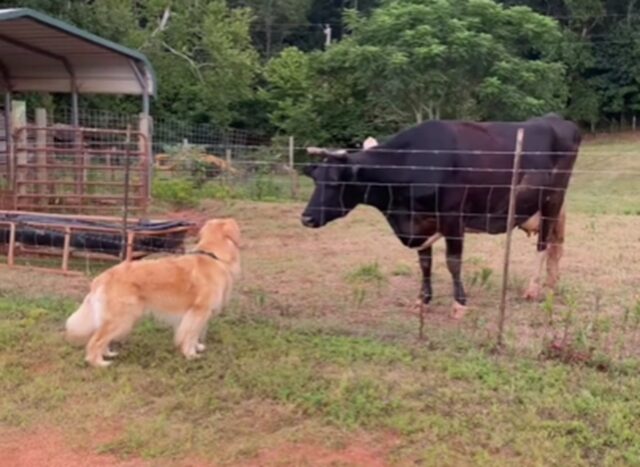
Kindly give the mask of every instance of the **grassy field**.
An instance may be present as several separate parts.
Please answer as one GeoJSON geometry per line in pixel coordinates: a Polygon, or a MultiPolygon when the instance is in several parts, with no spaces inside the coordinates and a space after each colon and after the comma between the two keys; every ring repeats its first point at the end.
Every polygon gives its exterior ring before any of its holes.
{"type": "Polygon", "coordinates": [[[493,353],[504,237],[470,235],[465,252],[465,275],[472,311],[461,324],[449,319],[450,285],[442,245],[436,247],[434,306],[426,321],[426,340],[417,340],[417,318],[410,312],[420,284],[415,254],[401,247],[379,214],[361,207],[346,219],[313,232],[298,225],[302,204],[233,200],[205,202],[187,214],[198,218],[232,215],[239,219],[245,236],[243,279],[227,312],[210,326],[208,350],[202,359],[187,363],[172,349],[170,331],[148,320],[138,327],[112,367],[103,372],[86,368],[81,351],[62,342],[61,327],[88,288],[88,279],[3,270],[0,295],[0,457],[10,465],[190,465],[437,465],[640,465],[640,297],[639,198],[636,193],[640,167],[635,140],[599,141],[588,143],[581,155],[570,197],[567,243],[558,295],[541,303],[523,302],[519,297],[533,267],[535,239],[515,234],[506,351],[493,353]],[[561,337],[566,344],[559,350],[551,345],[561,337]]]}

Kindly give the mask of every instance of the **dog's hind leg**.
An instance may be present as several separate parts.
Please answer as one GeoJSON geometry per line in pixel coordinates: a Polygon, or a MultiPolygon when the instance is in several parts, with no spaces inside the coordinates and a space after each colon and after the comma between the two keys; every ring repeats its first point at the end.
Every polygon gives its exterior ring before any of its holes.
{"type": "Polygon", "coordinates": [[[104,357],[113,357],[118,354],[110,350],[109,346],[111,342],[120,340],[129,334],[135,323],[142,314],[142,308],[135,306],[131,306],[131,310],[120,317],[116,320],[113,319],[105,321],[92,337],[87,345],[86,354],[86,361],[91,365],[95,367],[105,367],[113,363],[104,359],[104,357]]]}
{"type": "Polygon", "coordinates": [[[91,338],[88,344],[87,344],[85,360],[92,366],[97,367],[105,367],[113,363],[104,359],[105,354],[107,354],[109,344],[118,331],[118,326],[112,322],[105,322],[91,338]]]}

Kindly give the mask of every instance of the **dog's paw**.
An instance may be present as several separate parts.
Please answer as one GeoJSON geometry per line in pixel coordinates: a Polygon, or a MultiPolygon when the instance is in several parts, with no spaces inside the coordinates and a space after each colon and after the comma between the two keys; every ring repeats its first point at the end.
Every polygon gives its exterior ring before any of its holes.
{"type": "Polygon", "coordinates": [[[93,367],[96,368],[105,368],[111,365],[113,363],[110,361],[105,360],[102,358],[100,359],[93,360],[87,359],[88,364],[93,367]]]}
{"type": "Polygon", "coordinates": [[[197,343],[195,349],[197,353],[201,353],[205,351],[206,349],[206,345],[203,343],[199,343],[201,342],[197,343]]]}
{"type": "Polygon", "coordinates": [[[185,353],[184,355],[187,360],[194,360],[202,357],[202,355],[196,352],[185,353]]]}
{"type": "Polygon", "coordinates": [[[119,352],[109,349],[107,349],[104,354],[103,357],[108,358],[115,358],[117,355],[118,357],[119,352]]]}

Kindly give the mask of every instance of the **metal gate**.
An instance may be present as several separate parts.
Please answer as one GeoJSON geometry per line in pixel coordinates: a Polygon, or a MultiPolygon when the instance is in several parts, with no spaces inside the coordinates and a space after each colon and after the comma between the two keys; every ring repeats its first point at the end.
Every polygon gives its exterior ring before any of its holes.
{"type": "Polygon", "coordinates": [[[87,128],[58,125],[43,127],[29,125],[14,129],[6,158],[6,168],[7,194],[11,204],[10,209],[32,211],[87,214],[120,214],[125,206],[132,212],[145,212],[149,199],[150,146],[146,135],[138,131],[87,128]]]}

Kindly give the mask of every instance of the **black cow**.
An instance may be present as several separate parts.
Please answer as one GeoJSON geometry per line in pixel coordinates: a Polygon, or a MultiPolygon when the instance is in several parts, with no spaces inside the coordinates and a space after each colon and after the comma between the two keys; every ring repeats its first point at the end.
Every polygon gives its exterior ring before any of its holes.
{"type": "Polygon", "coordinates": [[[529,298],[537,298],[540,292],[540,277],[545,258],[549,258],[547,284],[553,288],[557,279],[557,265],[561,255],[564,232],[563,202],[581,141],[580,133],[576,125],[552,114],[522,122],[502,122],[480,123],[457,121],[428,121],[402,132],[383,144],[351,154],[310,148],[308,152],[323,155],[322,162],[305,167],[305,173],[315,181],[315,189],[301,219],[306,227],[317,228],[346,215],[359,204],[371,205],[383,213],[397,236],[405,246],[418,250],[423,277],[421,303],[428,304],[432,296],[431,282],[432,244],[443,236],[446,242],[447,265],[453,279],[454,317],[461,317],[465,312],[466,298],[461,278],[461,264],[465,232],[505,233],[507,229],[507,216],[517,134],[519,127],[524,129],[523,152],[517,182],[515,224],[529,233],[539,232],[537,247],[539,261],[527,292],[529,298]]]}

